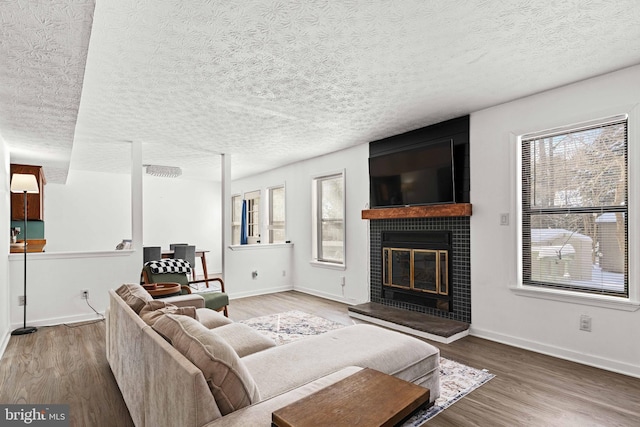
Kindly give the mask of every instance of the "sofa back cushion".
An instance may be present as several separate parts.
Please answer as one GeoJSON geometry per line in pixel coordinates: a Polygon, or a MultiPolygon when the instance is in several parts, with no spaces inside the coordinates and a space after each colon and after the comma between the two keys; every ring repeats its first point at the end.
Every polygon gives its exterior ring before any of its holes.
{"type": "Polygon", "coordinates": [[[154,330],[169,339],[173,346],[197,367],[201,370],[209,386],[222,415],[227,414],[261,400],[256,384],[244,364],[230,345],[223,339],[213,333],[197,321],[189,317],[170,314],[166,314],[158,319],[153,326],[154,330]]]}
{"type": "Polygon", "coordinates": [[[145,304],[140,311],[139,316],[147,325],[153,326],[160,317],[166,314],[172,314],[189,316],[194,319],[197,319],[196,308],[192,306],[183,307],[179,307],[161,300],[153,300],[146,303],[145,304]]]}
{"type": "Polygon", "coordinates": [[[141,285],[137,284],[124,284],[114,291],[138,314],[139,314],[144,305],[148,302],[153,300],[153,298],[141,285]]]}

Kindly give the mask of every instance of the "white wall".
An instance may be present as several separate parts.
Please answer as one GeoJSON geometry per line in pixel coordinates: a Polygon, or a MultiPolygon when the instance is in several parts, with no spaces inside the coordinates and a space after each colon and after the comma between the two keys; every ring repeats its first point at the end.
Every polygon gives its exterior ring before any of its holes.
{"type": "Polygon", "coordinates": [[[70,170],[66,184],[47,183],[44,188],[44,208],[46,252],[111,251],[124,239],[131,239],[131,179],[129,174],[119,174],[70,170]]]}
{"type": "MultiPolygon", "coordinates": [[[[9,287],[9,264],[5,254],[9,254],[9,238],[0,241],[0,253],[2,256],[0,260],[0,356],[1,358],[10,337],[10,316],[9,287]]],[[[9,156],[8,147],[0,135],[0,224],[4,224],[3,229],[10,230],[10,199],[9,156]]]]}
{"type": "MultiPolygon", "coordinates": [[[[94,319],[99,318],[81,297],[81,290],[89,290],[89,303],[99,312],[103,312],[108,305],[108,290],[117,288],[124,283],[138,282],[142,255],[133,251],[110,251],[101,253],[40,253],[28,254],[27,269],[27,326],[49,325],[94,319]]],[[[23,324],[23,309],[18,304],[18,297],[23,294],[23,270],[24,266],[22,254],[11,254],[9,258],[10,270],[10,291],[9,295],[12,329],[23,324]]]]}
{"type": "MultiPolygon", "coordinates": [[[[221,225],[222,217],[220,195],[220,183],[200,180],[159,178],[144,175],[143,199],[143,241],[145,246],[160,246],[168,249],[171,243],[188,243],[194,245],[199,249],[211,251],[206,254],[208,273],[220,273],[222,269],[221,261],[222,251],[222,232],[221,225]]],[[[196,272],[201,275],[201,264],[196,259],[196,272]]]]}
{"type": "MultiPolygon", "coordinates": [[[[47,184],[45,188],[45,236],[47,240],[46,252],[106,251],[112,250],[124,239],[131,239],[131,187],[129,175],[71,170],[66,184],[47,184]]],[[[160,246],[168,249],[170,243],[186,242],[210,251],[207,255],[207,264],[209,273],[221,272],[221,237],[220,184],[210,181],[159,178],[145,175],[143,179],[143,244],[147,246],[160,246]]],[[[201,264],[196,262],[197,273],[201,275],[201,264]]]]}
{"type": "MultiPolygon", "coordinates": [[[[516,285],[517,250],[516,245],[516,188],[514,135],[546,129],[632,110],[640,101],[640,66],[631,68],[574,84],[471,114],[470,158],[471,162],[471,200],[473,207],[471,232],[472,333],[475,335],[640,377],[640,311],[631,312],[582,304],[519,296],[510,288],[516,285]],[[579,331],[579,318],[583,313],[592,317],[592,332],[579,331]],[[499,213],[510,213],[511,222],[508,227],[499,225],[499,213]]],[[[637,152],[629,159],[637,176],[640,164],[637,152]]],[[[630,132],[630,145],[637,146],[640,142],[637,129],[630,132]]],[[[637,234],[632,237],[630,251],[638,252],[639,243],[637,234]]],[[[634,286],[640,286],[637,275],[631,277],[634,286]]],[[[637,259],[630,258],[630,264],[637,264],[637,259]]],[[[638,196],[630,192],[631,198],[638,196]]]]}
{"type": "Polygon", "coordinates": [[[232,182],[231,190],[234,195],[259,189],[264,190],[269,187],[285,184],[286,188],[286,236],[294,244],[292,248],[268,248],[237,250],[227,250],[225,257],[225,278],[226,290],[233,297],[238,297],[281,290],[294,289],[320,296],[349,303],[364,303],[369,299],[368,270],[368,223],[361,219],[361,211],[366,208],[369,199],[368,188],[368,145],[366,143],[349,149],[290,165],[268,172],[232,182]],[[312,234],[311,199],[311,181],[314,176],[344,170],[346,179],[346,269],[338,270],[311,265],[311,238],[312,234]],[[258,278],[253,280],[250,273],[258,270],[258,278]],[[344,275],[345,287],[341,287],[341,279],[344,275]]]}

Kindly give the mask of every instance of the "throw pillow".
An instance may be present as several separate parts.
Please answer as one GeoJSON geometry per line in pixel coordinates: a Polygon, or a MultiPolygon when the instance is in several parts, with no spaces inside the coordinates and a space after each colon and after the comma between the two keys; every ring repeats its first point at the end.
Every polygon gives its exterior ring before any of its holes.
{"type": "Polygon", "coordinates": [[[225,415],[261,400],[256,384],[245,366],[231,346],[220,337],[214,334],[196,320],[186,316],[167,314],[158,319],[152,328],[160,334],[168,338],[174,347],[197,367],[202,371],[221,413],[225,415]]]}
{"type": "Polygon", "coordinates": [[[151,326],[162,316],[169,314],[184,315],[192,318],[197,319],[196,308],[192,306],[182,307],[178,307],[172,304],[159,300],[153,300],[146,303],[140,311],[139,315],[144,322],[151,326]]]}
{"type": "Polygon", "coordinates": [[[141,285],[137,284],[124,284],[114,291],[138,314],[144,305],[148,302],[153,300],[153,298],[141,285]]]}

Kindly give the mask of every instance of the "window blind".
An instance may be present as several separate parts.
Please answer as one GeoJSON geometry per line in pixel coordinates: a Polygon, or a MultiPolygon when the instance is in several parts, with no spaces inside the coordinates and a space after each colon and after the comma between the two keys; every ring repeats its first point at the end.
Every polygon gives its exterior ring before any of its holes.
{"type": "Polygon", "coordinates": [[[523,278],[525,284],[628,297],[628,274],[627,175],[628,171],[627,142],[627,117],[619,116],[601,121],[522,136],[522,182],[523,278]]]}

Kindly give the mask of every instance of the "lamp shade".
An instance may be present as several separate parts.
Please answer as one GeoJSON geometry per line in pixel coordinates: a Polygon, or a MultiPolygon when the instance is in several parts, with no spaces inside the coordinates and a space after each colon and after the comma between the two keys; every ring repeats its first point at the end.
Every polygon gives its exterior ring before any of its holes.
{"type": "Polygon", "coordinates": [[[35,175],[29,174],[22,174],[16,173],[12,175],[11,186],[10,191],[14,193],[21,193],[26,191],[28,193],[39,193],[38,183],[35,175]]]}

